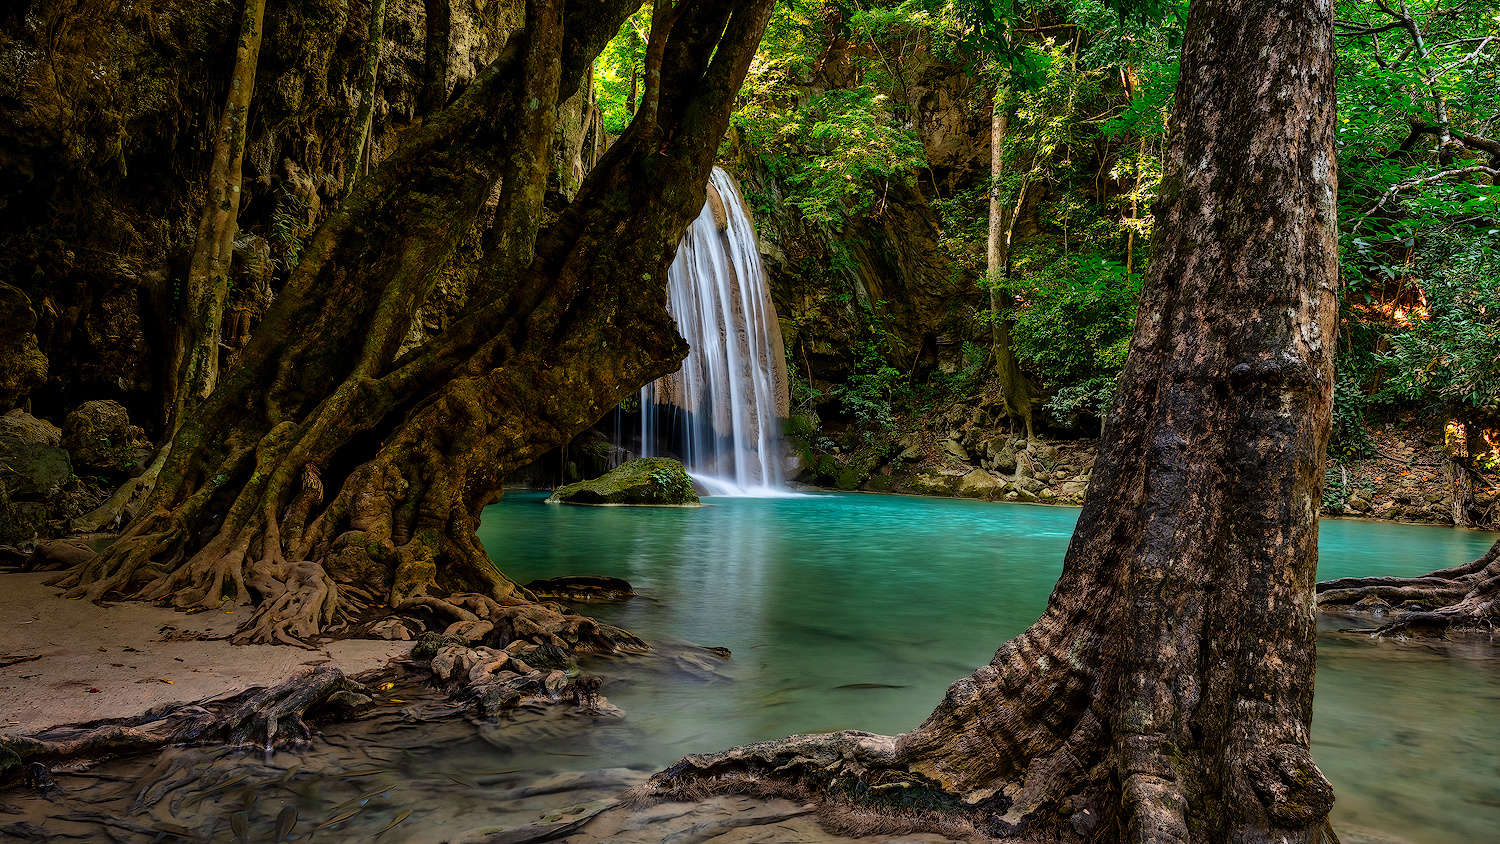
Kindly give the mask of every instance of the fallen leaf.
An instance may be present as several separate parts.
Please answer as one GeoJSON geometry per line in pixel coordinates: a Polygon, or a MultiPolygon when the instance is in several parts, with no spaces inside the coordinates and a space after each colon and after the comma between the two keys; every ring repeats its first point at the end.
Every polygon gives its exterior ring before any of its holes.
{"type": "Polygon", "coordinates": [[[87,693],[99,693],[101,689],[95,688],[89,688],[87,693]]]}
{"type": "Polygon", "coordinates": [[[378,691],[386,691],[394,688],[396,684],[393,682],[385,682],[387,683],[380,684],[377,688],[378,691]]]}

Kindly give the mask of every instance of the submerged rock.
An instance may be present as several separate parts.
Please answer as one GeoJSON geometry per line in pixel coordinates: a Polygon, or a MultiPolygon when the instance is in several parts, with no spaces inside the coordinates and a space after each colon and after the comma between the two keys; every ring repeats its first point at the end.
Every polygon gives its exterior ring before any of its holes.
{"type": "Polygon", "coordinates": [[[565,503],[603,505],[699,505],[700,501],[682,464],[669,458],[641,458],[628,461],[601,477],[560,487],[547,499],[547,503],[565,503]]]}
{"type": "Polygon", "coordinates": [[[539,598],[557,600],[596,601],[616,600],[630,597],[636,594],[630,584],[622,579],[599,575],[582,575],[533,580],[524,586],[539,598]]]}

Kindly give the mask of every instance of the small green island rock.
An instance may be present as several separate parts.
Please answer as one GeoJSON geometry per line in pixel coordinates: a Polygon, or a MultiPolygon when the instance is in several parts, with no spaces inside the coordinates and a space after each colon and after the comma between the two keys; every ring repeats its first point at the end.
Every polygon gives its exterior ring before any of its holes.
{"type": "Polygon", "coordinates": [[[601,477],[560,487],[547,499],[547,503],[564,503],[598,505],[700,506],[700,500],[683,465],[678,461],[667,458],[640,458],[625,462],[601,477]]]}

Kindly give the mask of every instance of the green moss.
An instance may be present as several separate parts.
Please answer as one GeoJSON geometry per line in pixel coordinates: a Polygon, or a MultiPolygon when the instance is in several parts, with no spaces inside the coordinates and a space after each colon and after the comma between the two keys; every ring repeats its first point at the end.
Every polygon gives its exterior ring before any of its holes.
{"type": "Polygon", "coordinates": [[[700,501],[682,464],[667,458],[642,458],[625,462],[601,477],[560,487],[547,499],[548,503],[568,503],[602,505],[699,505],[700,501]]]}

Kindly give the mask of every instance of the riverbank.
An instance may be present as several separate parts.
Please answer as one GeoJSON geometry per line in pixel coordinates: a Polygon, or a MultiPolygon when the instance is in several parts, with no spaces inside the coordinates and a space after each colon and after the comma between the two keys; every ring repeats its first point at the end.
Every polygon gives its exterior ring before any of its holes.
{"type": "MultiPolygon", "coordinates": [[[[879,492],[1077,506],[1083,503],[1098,450],[1098,438],[1070,439],[1035,438],[1030,444],[993,425],[981,408],[966,418],[939,417],[928,426],[915,427],[845,449],[831,439],[793,440],[800,457],[796,481],[827,490],[879,492]]],[[[1419,428],[1396,427],[1370,431],[1370,446],[1365,456],[1334,456],[1326,464],[1322,517],[1355,517],[1410,524],[1451,525],[1490,530],[1500,528],[1500,490],[1485,477],[1474,481],[1466,492],[1456,483],[1454,462],[1444,453],[1442,438],[1419,428]]]]}
{"type": "Polygon", "coordinates": [[[410,652],[412,642],[354,639],[330,641],[311,649],[272,645],[230,645],[229,638],[249,609],[231,605],[225,610],[185,613],[141,601],[95,602],[61,599],[57,589],[43,584],[57,573],[0,573],[0,733],[29,734],[50,727],[133,716],[164,704],[196,701],[237,693],[255,686],[272,686],[309,667],[328,666],[350,675],[376,669],[410,652]]]}

